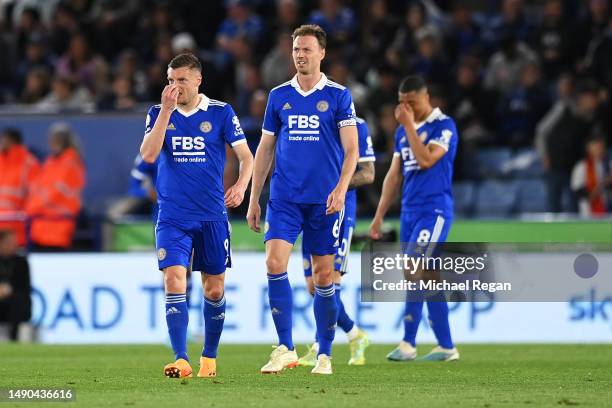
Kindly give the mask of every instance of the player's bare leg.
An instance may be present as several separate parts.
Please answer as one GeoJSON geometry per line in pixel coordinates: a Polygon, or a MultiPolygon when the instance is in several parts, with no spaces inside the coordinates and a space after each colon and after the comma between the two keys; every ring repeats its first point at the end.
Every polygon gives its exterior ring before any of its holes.
{"type": "Polygon", "coordinates": [[[292,298],[291,287],[288,280],[287,269],[289,259],[293,245],[282,239],[271,239],[266,242],[266,262],[268,277],[270,309],[279,338],[279,345],[271,354],[268,362],[261,369],[261,373],[278,373],[287,368],[292,368],[298,365],[298,357],[293,345],[292,334],[292,298]]]}
{"type": "Polygon", "coordinates": [[[200,359],[200,368],[197,376],[209,378],[217,376],[216,365],[217,350],[225,316],[224,281],[225,273],[214,275],[202,273],[202,284],[205,301],[204,307],[205,331],[205,342],[200,359]]]}
{"type": "Polygon", "coordinates": [[[164,376],[171,378],[192,377],[192,369],[188,361],[187,353],[186,338],[188,318],[188,313],[186,305],[186,283],[187,272],[186,267],[179,265],[174,265],[164,269],[164,283],[166,295],[166,317],[172,346],[175,353],[175,362],[168,364],[164,367],[164,376]]]}

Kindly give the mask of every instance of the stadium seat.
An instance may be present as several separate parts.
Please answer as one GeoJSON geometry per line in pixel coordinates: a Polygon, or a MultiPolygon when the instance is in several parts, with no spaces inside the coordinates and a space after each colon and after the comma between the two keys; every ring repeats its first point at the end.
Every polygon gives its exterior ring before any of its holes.
{"type": "Polygon", "coordinates": [[[480,150],[476,154],[476,158],[480,176],[485,179],[493,177],[503,177],[508,175],[505,169],[508,165],[506,164],[512,159],[512,154],[510,148],[489,148],[480,150]]]}
{"type": "Polygon", "coordinates": [[[517,211],[520,213],[539,213],[547,211],[547,194],[545,182],[541,179],[529,179],[527,180],[517,180],[518,186],[518,200],[517,211]]]}
{"type": "Polygon", "coordinates": [[[475,183],[470,181],[465,181],[463,182],[458,182],[453,185],[453,194],[455,213],[460,216],[464,217],[468,217],[473,214],[474,208],[476,189],[475,183]]]}
{"type": "Polygon", "coordinates": [[[518,186],[516,181],[499,181],[489,180],[480,184],[476,194],[475,215],[481,217],[507,217],[515,210],[518,196],[518,186]]]}

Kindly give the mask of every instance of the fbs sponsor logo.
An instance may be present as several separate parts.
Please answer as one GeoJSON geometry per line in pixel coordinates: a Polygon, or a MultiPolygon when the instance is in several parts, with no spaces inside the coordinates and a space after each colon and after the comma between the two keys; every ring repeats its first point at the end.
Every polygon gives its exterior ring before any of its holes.
{"type": "Polygon", "coordinates": [[[167,130],[176,130],[176,129],[175,125],[171,122],[170,122],[167,127],[167,130]]]}
{"type": "Polygon", "coordinates": [[[166,314],[166,315],[175,314],[180,314],[181,312],[175,307],[171,307],[167,309],[166,314]]]}
{"type": "Polygon", "coordinates": [[[288,110],[292,108],[290,104],[287,102],[283,105],[282,110],[288,110]]]}

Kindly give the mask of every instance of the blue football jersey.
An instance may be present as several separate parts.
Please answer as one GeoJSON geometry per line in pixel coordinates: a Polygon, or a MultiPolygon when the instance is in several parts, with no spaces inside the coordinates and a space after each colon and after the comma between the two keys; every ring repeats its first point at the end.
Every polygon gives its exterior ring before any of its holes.
{"type": "Polygon", "coordinates": [[[319,82],[308,93],[301,90],[297,81],[297,77],[271,90],[267,104],[262,133],[276,136],[275,168],[271,180],[270,198],[305,204],[325,203],[328,196],[339,181],[344,155],[339,134],[340,127],[357,125],[351,94],[347,88],[327,79],[323,73],[319,82]]]}
{"type": "MultiPolygon", "coordinates": [[[[224,203],[223,173],[226,155],[225,144],[233,146],[247,142],[237,116],[229,104],[211,99],[201,94],[201,101],[195,109],[189,112],[185,112],[177,108],[172,113],[166,131],[164,143],[158,159],[158,169],[156,186],[158,197],[160,219],[176,219],[190,221],[218,221],[227,219],[227,213],[224,203]]],[[[146,133],[151,131],[162,107],[157,105],[149,109],[146,122],[146,133]]]]}
{"type": "Polygon", "coordinates": [[[433,212],[452,215],[453,209],[452,188],[453,166],[458,144],[458,135],[454,121],[436,108],[423,123],[416,124],[417,134],[425,145],[432,144],[439,145],[447,151],[437,163],[427,170],[420,169],[409,144],[405,128],[401,126],[396,130],[395,139],[395,150],[394,155],[400,157],[402,164],[403,179],[402,202],[402,212],[433,212]]]}

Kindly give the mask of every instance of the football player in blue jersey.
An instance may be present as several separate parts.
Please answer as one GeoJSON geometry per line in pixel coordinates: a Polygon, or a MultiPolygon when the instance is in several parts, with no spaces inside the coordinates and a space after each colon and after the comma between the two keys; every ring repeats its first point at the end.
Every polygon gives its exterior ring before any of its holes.
{"type": "MultiPolygon", "coordinates": [[[[365,365],[365,351],[369,344],[369,339],[366,332],[358,328],[346,311],[341,298],[341,284],[342,276],[347,273],[347,266],[353,232],[355,227],[357,206],[357,199],[356,188],[374,182],[375,170],[374,164],[375,158],[372,142],[367,124],[364,119],[357,117],[359,156],[357,168],[352,178],[347,192],[345,204],[345,211],[341,243],[335,256],[334,269],[334,277],[335,293],[338,305],[338,317],[337,324],[347,335],[351,354],[348,365],[365,365]]],[[[312,270],[311,255],[304,249],[306,245],[302,244],[303,266],[307,287],[311,295],[314,295],[314,284],[312,276],[312,270]]],[[[298,361],[300,366],[312,366],[316,365],[319,343],[317,338],[304,356],[300,357],[298,361]]]]}
{"type": "MultiPolygon", "coordinates": [[[[394,113],[399,125],[395,135],[395,152],[388,172],[384,180],[380,201],[370,228],[370,236],[374,239],[379,239],[381,226],[385,215],[401,186],[402,191],[400,237],[410,255],[416,256],[420,253],[433,254],[437,243],[445,243],[453,218],[452,179],[454,161],[457,149],[458,135],[454,121],[439,110],[431,106],[426,84],[420,76],[409,76],[402,80],[399,89],[399,102],[394,113]]],[[[406,299],[404,319],[404,337],[399,346],[386,356],[391,361],[409,361],[417,358],[416,335],[422,312],[424,298],[427,302],[429,321],[439,345],[425,356],[418,359],[433,361],[451,361],[459,359],[459,354],[452,341],[448,318],[448,305],[442,292],[424,297],[423,293],[409,292],[406,299]]],[[[424,271],[408,271],[420,275],[424,271]]]]}
{"type": "Polygon", "coordinates": [[[163,271],[166,297],[166,321],[176,361],[165,366],[164,375],[175,378],[193,376],[187,353],[186,339],[188,320],[188,310],[186,298],[186,276],[193,252],[193,270],[201,272],[204,301],[203,312],[205,325],[204,344],[200,361],[199,377],[216,377],[216,356],[225,316],[224,280],[226,267],[231,267],[230,230],[226,209],[238,206],[242,201],[252,173],[253,159],[238,119],[231,106],[198,93],[202,78],[200,61],[192,54],[180,54],[169,63],[167,74],[169,83],[162,92],[162,104],[151,107],[147,115],[145,135],[140,150],[143,160],[152,163],[159,160],[156,186],[159,210],[156,232],[156,243],[159,269],[163,271]],[[224,193],[223,176],[227,144],[231,145],[240,163],[240,175],[235,184],[224,193]]]}
{"type": "Polygon", "coordinates": [[[254,176],[247,218],[250,228],[259,233],[261,212],[259,201],[263,185],[274,157],[275,168],[271,178],[270,199],[267,205],[265,225],[266,260],[270,309],[280,343],[272,353],[268,362],[261,369],[261,373],[275,373],[297,365],[298,361],[292,338],[292,290],[288,280],[287,267],[292,248],[298,236],[302,231],[307,251],[312,255],[314,287],[314,310],[320,351],[312,374],[331,374],[331,346],[334,338],[338,309],[333,281],[334,257],[339,245],[345,198],[358,158],[358,143],[355,114],[351,95],[348,89],[328,79],[319,69],[325,54],[326,34],[319,26],[305,24],[293,32],[293,58],[297,73],[293,79],[272,89],[268,99],[260,143],[255,156],[254,176]]]}

